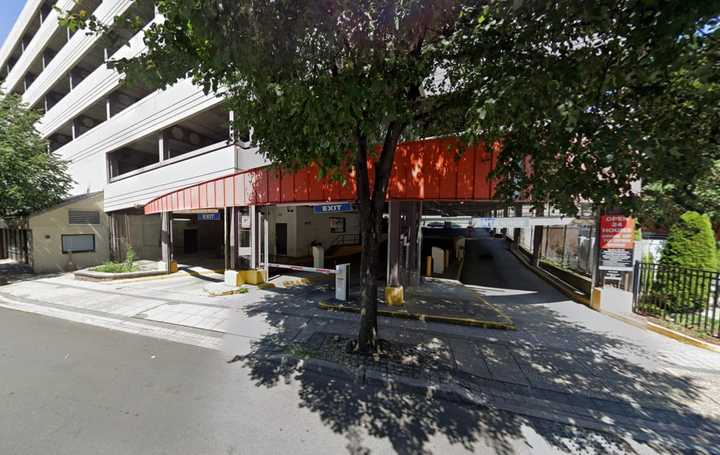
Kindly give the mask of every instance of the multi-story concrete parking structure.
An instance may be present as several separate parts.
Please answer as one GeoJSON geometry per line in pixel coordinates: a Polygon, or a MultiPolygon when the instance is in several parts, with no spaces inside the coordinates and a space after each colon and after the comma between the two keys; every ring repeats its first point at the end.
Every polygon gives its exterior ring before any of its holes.
{"type": "MultiPolygon", "coordinates": [[[[176,262],[213,264],[225,269],[258,268],[271,262],[290,265],[323,250],[327,256],[359,253],[360,238],[352,176],[348,187],[339,188],[337,183],[319,181],[313,166],[293,174],[270,168],[248,131],[232,131],[233,113],[225,109],[223,99],[184,80],[160,91],[126,84],[122,75],[107,66],[107,61],[138,55],[144,51],[143,32],[114,29],[114,41],[81,30],[73,33],[59,25],[59,10],[78,8],[73,0],[28,0],[0,51],[0,71],[3,77],[2,92],[20,94],[26,104],[44,114],[36,127],[49,144],[49,151],[68,161],[74,184],[71,196],[66,202],[30,217],[27,231],[13,236],[10,243],[24,243],[24,258],[39,272],[59,271],[91,266],[110,259],[123,260],[130,246],[141,259],[160,260],[169,268],[176,262]]],[[[420,218],[425,202],[425,213],[486,215],[498,205],[493,201],[495,185],[489,177],[498,151],[484,146],[470,147],[459,159],[454,138],[440,138],[402,144],[398,149],[388,194],[387,253],[384,257],[389,285],[416,279],[429,254],[422,252],[420,218]]],[[[150,0],[87,0],[81,5],[109,26],[115,17],[128,11],[144,20],[146,27],[160,18],[150,0]]]]}

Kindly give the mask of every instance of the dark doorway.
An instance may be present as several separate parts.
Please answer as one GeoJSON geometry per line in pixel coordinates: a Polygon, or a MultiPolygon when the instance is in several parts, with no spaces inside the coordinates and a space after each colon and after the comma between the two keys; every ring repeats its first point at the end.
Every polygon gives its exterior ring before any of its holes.
{"type": "Polygon", "coordinates": [[[276,223],[275,230],[276,228],[276,255],[281,256],[287,255],[287,223],[276,223]]]}
{"type": "Polygon", "coordinates": [[[198,252],[198,231],[193,229],[185,229],[184,232],[184,254],[193,254],[198,252]]]}

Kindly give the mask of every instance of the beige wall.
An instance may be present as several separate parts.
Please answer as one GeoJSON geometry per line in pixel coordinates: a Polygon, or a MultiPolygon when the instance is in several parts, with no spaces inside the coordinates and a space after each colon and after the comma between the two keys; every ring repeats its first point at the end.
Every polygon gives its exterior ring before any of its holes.
{"type": "Polygon", "coordinates": [[[100,264],[109,260],[109,224],[108,217],[103,211],[103,194],[99,193],[67,204],[63,204],[30,217],[29,227],[32,231],[32,265],[35,273],[48,273],[65,271],[84,268],[100,264]],[[62,252],[61,234],[95,234],[95,252],[67,254],[62,252]],[[100,217],[100,225],[70,225],[68,212],[72,209],[77,210],[99,211],[100,217]]]}

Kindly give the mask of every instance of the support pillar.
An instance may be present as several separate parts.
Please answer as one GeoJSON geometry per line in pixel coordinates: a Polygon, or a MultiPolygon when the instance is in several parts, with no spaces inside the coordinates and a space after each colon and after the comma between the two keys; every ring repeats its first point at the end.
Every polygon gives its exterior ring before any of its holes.
{"type": "Polygon", "coordinates": [[[172,226],[172,212],[163,212],[161,215],[161,251],[164,270],[168,273],[173,273],[177,271],[177,264],[173,258],[172,226]]]}
{"type": "MultiPolygon", "coordinates": [[[[539,267],[542,254],[543,235],[544,227],[540,225],[541,226],[534,226],[533,244],[532,259],[532,264],[537,267],[539,267]]],[[[538,205],[536,208],[535,216],[544,216],[544,205],[538,205]]]]}
{"type": "MultiPolygon", "coordinates": [[[[514,228],[513,233],[513,247],[517,251],[522,243],[522,228],[514,228]]],[[[522,204],[517,204],[514,208],[514,217],[522,217],[522,204]]]]}
{"type": "Polygon", "coordinates": [[[224,267],[225,271],[229,270],[231,269],[230,264],[229,255],[229,233],[228,218],[229,220],[228,211],[227,207],[223,209],[223,214],[222,218],[223,222],[223,247],[224,267]]]}
{"type": "Polygon", "coordinates": [[[159,162],[161,162],[170,157],[168,155],[167,144],[164,130],[159,133],[158,140],[158,154],[159,162]]]}
{"type": "Polygon", "coordinates": [[[111,97],[112,96],[108,95],[105,100],[106,120],[108,120],[112,117],[111,104],[111,97]]]}
{"type": "Polygon", "coordinates": [[[263,248],[264,256],[263,254],[264,272],[264,276],[267,281],[269,278],[269,264],[270,260],[269,253],[269,217],[268,210],[266,207],[263,213],[263,248]]]}
{"type": "Polygon", "coordinates": [[[388,305],[402,305],[404,302],[404,292],[400,277],[401,259],[400,255],[401,247],[401,236],[400,234],[401,222],[400,202],[391,200],[388,204],[389,209],[388,213],[389,217],[388,222],[388,243],[387,266],[387,282],[385,290],[385,300],[388,305]]]}
{"type": "Polygon", "coordinates": [[[258,228],[257,211],[255,205],[251,205],[249,208],[250,224],[250,268],[255,270],[258,266],[258,228]]]}
{"type": "Polygon", "coordinates": [[[230,267],[233,271],[238,269],[238,249],[239,217],[239,208],[235,207],[229,208],[230,216],[230,228],[229,257],[230,267]]]}

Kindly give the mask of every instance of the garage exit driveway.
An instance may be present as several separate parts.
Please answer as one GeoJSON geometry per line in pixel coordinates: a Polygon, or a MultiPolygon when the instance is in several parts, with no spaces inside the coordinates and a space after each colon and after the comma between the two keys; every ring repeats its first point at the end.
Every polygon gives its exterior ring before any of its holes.
{"type": "Polygon", "coordinates": [[[692,401],[690,396],[699,393],[697,405],[709,411],[720,412],[720,406],[714,397],[720,396],[720,354],[687,345],[652,332],[627,324],[572,301],[524,266],[509,250],[507,242],[484,235],[467,243],[465,264],[461,280],[481,293],[489,301],[511,317],[518,329],[515,333],[497,334],[492,336],[522,346],[536,349],[542,348],[583,357],[601,359],[605,357],[617,360],[608,364],[598,363],[595,368],[599,375],[614,373],[617,384],[626,384],[624,394],[645,390],[665,397],[675,395],[685,403],[692,401]],[[650,372],[681,380],[674,385],[664,384],[650,372]]]}

